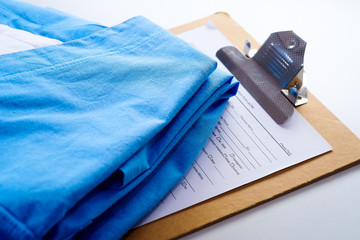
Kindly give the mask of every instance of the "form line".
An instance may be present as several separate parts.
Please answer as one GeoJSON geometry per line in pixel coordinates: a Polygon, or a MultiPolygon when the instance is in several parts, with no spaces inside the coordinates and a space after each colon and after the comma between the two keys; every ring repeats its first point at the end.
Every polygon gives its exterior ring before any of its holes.
{"type": "Polygon", "coordinates": [[[176,200],[176,198],[171,189],[170,191],[169,191],[175,200],[176,200]]]}
{"type": "Polygon", "coordinates": [[[213,186],[214,184],[206,173],[199,164],[198,161],[195,160],[195,162],[198,166],[200,169],[204,174],[210,182],[213,186]]]}
{"type": "Polygon", "coordinates": [[[184,179],[193,191],[194,192],[196,192],[192,186],[189,182],[186,177],[183,177],[184,179]]]}
{"type": "Polygon", "coordinates": [[[222,177],[223,179],[227,179],[225,177],[215,165],[213,165],[214,167],[222,177]]]}
{"type": "Polygon", "coordinates": [[[285,150],[281,145],[275,138],[263,125],[254,115],[245,105],[239,98],[237,94],[236,97],[238,100],[244,107],[253,117],[259,124],[269,135],[280,148],[281,149],[289,156],[291,155],[286,151],[285,150]]]}
{"type": "MultiPolygon", "coordinates": [[[[254,135],[263,146],[270,154],[275,160],[278,160],[273,154],[267,147],[263,142],[260,138],[259,140],[259,137],[254,133],[253,132],[254,135]]],[[[270,159],[269,160],[272,162],[270,159]]]]}
{"type": "MultiPolygon", "coordinates": [[[[248,133],[241,125],[233,115],[226,109],[225,109],[228,113],[233,119],[237,124],[249,138],[262,153],[270,162],[272,162],[270,158],[267,155],[259,146],[254,140],[248,133]]],[[[239,116],[235,111],[235,114],[239,116]]],[[[253,134],[255,135],[254,131],[253,134]]],[[[239,140],[238,137],[237,139],[239,140]]]]}
{"type": "MultiPolygon", "coordinates": [[[[241,153],[246,159],[254,169],[256,169],[255,167],[242,151],[240,149],[237,145],[221,126],[220,127],[230,140],[241,153]]],[[[238,155],[224,138],[223,138],[224,140],[232,150],[238,157],[248,170],[250,171],[250,169],[248,167],[238,155]]],[[[233,132],[228,128],[233,135],[235,136],[233,132]]]]}

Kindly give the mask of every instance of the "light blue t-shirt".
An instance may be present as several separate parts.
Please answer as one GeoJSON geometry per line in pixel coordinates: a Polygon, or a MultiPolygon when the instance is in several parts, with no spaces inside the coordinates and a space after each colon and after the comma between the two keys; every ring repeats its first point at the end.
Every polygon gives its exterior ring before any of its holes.
{"type": "Polygon", "coordinates": [[[0,239],[68,239],[74,237],[81,239],[118,239],[150,211],[187,171],[205,143],[222,112],[229,97],[236,93],[237,85],[229,75],[216,70],[216,62],[194,49],[186,43],[142,17],[135,17],[119,25],[109,28],[82,20],[59,12],[14,1],[0,0],[0,23],[41,35],[62,40],[62,44],[4,55],[0,57],[0,239]]]}

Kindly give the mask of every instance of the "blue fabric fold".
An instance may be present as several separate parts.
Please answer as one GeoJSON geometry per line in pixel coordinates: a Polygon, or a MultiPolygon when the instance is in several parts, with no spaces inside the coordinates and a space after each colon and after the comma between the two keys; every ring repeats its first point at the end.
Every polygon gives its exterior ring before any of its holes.
{"type": "Polygon", "coordinates": [[[109,28],[88,22],[63,13],[18,2],[0,0],[0,23],[41,35],[62,40],[63,44],[14,53],[0,56],[0,146],[0,223],[0,237],[6,239],[68,239],[74,236],[81,239],[118,239],[151,210],[184,175],[205,143],[222,112],[228,98],[236,93],[238,83],[233,81],[231,76],[216,70],[216,62],[194,49],[186,43],[142,17],[135,17],[119,25],[109,28]]]}
{"type": "Polygon", "coordinates": [[[44,8],[32,5],[24,2],[12,0],[0,0],[0,23],[15,28],[27,31],[36,34],[51,38],[54,38],[64,42],[85,37],[100,30],[107,28],[107,27],[93,22],[87,21],[57,10],[49,8],[44,8]]]}

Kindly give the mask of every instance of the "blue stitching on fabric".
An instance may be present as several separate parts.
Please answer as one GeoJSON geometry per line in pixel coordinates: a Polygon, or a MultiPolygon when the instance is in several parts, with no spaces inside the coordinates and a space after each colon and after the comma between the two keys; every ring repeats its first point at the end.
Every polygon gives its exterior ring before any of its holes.
{"type": "Polygon", "coordinates": [[[33,239],[35,238],[35,234],[21,221],[20,221],[2,205],[0,203],[0,207],[2,210],[3,211],[0,210],[0,216],[5,218],[7,220],[6,222],[15,228],[20,232],[25,235],[30,237],[33,239]],[[1,212],[5,213],[3,214],[1,214],[1,212]]]}
{"type": "Polygon", "coordinates": [[[165,32],[160,30],[150,35],[145,38],[131,43],[127,45],[116,48],[109,49],[109,51],[105,53],[91,56],[77,59],[63,62],[61,63],[55,64],[51,66],[39,68],[7,75],[0,76],[0,79],[6,79],[16,77],[19,75],[25,74],[26,77],[26,73],[30,74],[35,72],[39,74],[46,72],[51,72],[60,69],[68,67],[73,65],[82,63],[88,60],[100,58],[102,57],[115,55],[129,51],[134,49],[152,40],[157,37],[161,36],[161,35],[165,32]]]}
{"type": "MultiPolygon", "coordinates": [[[[38,25],[37,23],[32,22],[17,14],[11,11],[11,10],[4,6],[0,4],[0,8],[1,8],[8,13],[14,16],[19,18],[21,20],[34,25],[38,25]]],[[[49,29],[70,29],[77,25],[75,25],[60,27],[52,27],[50,26],[40,25],[42,28],[49,29]]],[[[94,23],[90,23],[85,25],[102,26],[94,23]]]]}

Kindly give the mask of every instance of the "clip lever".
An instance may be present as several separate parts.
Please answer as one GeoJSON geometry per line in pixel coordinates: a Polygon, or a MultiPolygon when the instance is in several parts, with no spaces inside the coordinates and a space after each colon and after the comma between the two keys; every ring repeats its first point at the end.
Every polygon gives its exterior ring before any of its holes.
{"type": "Polygon", "coordinates": [[[307,96],[306,87],[303,87],[303,62],[306,42],[291,31],[272,33],[270,36],[252,58],[249,57],[250,53],[250,42],[247,41],[244,48],[245,56],[235,47],[225,47],[220,49],[216,54],[219,59],[240,82],[274,120],[279,124],[284,122],[294,113],[294,107],[307,102],[307,96]]]}

